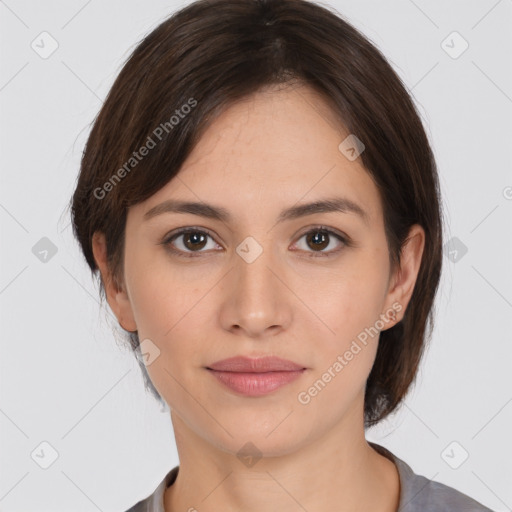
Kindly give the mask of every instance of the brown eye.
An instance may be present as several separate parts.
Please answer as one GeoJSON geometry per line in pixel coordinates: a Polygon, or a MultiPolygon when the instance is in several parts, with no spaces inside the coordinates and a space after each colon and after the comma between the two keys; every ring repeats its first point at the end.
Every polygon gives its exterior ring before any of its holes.
{"type": "Polygon", "coordinates": [[[310,232],[306,235],[306,239],[309,246],[315,249],[321,250],[325,249],[328,245],[330,240],[328,232],[322,231],[313,231],[315,232],[310,232]]]}
{"type": "Polygon", "coordinates": [[[210,234],[202,230],[189,228],[178,232],[165,239],[162,243],[172,252],[178,255],[188,257],[196,255],[192,253],[201,253],[207,251],[202,249],[215,249],[217,245],[210,234]],[[211,240],[209,248],[208,246],[209,238],[211,240]]]}
{"type": "Polygon", "coordinates": [[[206,236],[200,232],[189,232],[183,234],[183,243],[186,248],[190,250],[198,250],[203,248],[206,242],[207,234],[206,236]]]}
{"type": "Polygon", "coordinates": [[[299,240],[305,239],[305,243],[303,244],[298,243],[297,245],[301,251],[309,253],[308,256],[316,257],[317,256],[329,256],[340,251],[345,246],[349,245],[346,238],[329,229],[321,227],[313,229],[302,235],[299,240]],[[331,250],[324,250],[328,248],[331,250]]]}

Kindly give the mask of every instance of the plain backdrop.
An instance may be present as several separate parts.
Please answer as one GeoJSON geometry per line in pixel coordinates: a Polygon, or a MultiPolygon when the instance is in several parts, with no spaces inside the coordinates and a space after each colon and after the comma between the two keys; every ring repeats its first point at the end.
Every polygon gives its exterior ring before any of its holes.
{"type": "MultiPolygon", "coordinates": [[[[125,59],[143,37],[172,12],[189,2],[122,0],[8,0],[0,1],[1,67],[0,74],[1,184],[0,195],[1,261],[0,286],[1,329],[0,460],[0,511],[123,511],[154,490],[167,471],[178,463],[169,414],[143,388],[142,377],[133,354],[124,348],[108,307],[100,308],[98,290],[72,236],[67,205],[73,191],[81,155],[92,122],[125,59]]],[[[496,511],[512,511],[512,366],[512,184],[511,159],[512,125],[512,4],[511,0],[451,1],[402,0],[380,1],[331,0],[333,6],[382,50],[411,92],[419,108],[438,163],[446,217],[444,270],[437,304],[436,327],[416,383],[399,412],[366,434],[368,439],[384,445],[409,464],[415,472],[457,488],[496,511]]]]}

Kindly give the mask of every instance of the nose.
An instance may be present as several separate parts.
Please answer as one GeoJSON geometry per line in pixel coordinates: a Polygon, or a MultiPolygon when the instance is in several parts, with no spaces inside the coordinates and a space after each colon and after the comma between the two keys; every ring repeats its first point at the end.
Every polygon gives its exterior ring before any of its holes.
{"type": "Polygon", "coordinates": [[[289,327],[293,315],[292,306],[293,294],[287,282],[290,274],[270,248],[264,249],[250,240],[246,245],[241,243],[234,257],[233,267],[226,277],[223,289],[223,298],[220,314],[220,320],[223,328],[231,332],[245,337],[262,338],[275,335],[289,327]]]}

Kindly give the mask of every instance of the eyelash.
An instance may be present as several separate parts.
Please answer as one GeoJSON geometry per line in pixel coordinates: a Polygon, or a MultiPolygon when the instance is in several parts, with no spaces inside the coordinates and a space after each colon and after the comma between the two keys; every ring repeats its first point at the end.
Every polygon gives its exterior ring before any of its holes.
{"type": "MultiPolygon", "coordinates": [[[[161,243],[163,245],[172,253],[179,257],[190,258],[199,257],[201,253],[207,251],[190,251],[186,252],[179,249],[175,249],[171,243],[180,236],[186,234],[201,234],[206,235],[213,239],[212,235],[208,230],[191,227],[187,227],[172,233],[172,235],[167,235],[161,243]]],[[[320,225],[314,227],[301,235],[298,240],[310,234],[320,232],[334,237],[346,247],[350,247],[351,243],[350,239],[324,226],[320,225]]],[[[306,257],[316,258],[319,257],[330,257],[340,252],[344,247],[337,249],[326,252],[316,251],[305,251],[309,253],[306,257]]]]}

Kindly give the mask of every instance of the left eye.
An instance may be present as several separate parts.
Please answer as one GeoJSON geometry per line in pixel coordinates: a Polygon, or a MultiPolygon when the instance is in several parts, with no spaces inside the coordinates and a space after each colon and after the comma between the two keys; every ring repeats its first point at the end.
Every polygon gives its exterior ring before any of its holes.
{"type": "MultiPolygon", "coordinates": [[[[327,228],[315,228],[302,235],[299,240],[299,241],[305,238],[307,246],[316,248],[312,252],[318,254],[308,254],[308,257],[327,256],[338,252],[342,248],[323,251],[334,241],[333,238],[342,243],[341,246],[348,245],[347,240],[342,236],[327,228]]],[[[305,252],[310,252],[306,248],[305,252]]]]}
{"type": "MultiPolygon", "coordinates": [[[[194,257],[196,253],[206,252],[201,249],[215,249],[216,244],[213,240],[212,235],[204,230],[188,228],[175,233],[163,241],[163,244],[168,247],[171,252],[179,256],[190,257],[194,257]],[[212,245],[208,247],[208,238],[212,239],[212,245]],[[177,240],[181,240],[179,244],[173,243],[177,240]]],[[[304,238],[308,248],[314,247],[313,251],[299,247],[299,250],[310,253],[307,257],[328,256],[339,251],[344,246],[349,246],[348,242],[346,238],[331,230],[320,226],[305,233],[299,238],[299,242],[304,238]],[[334,239],[338,241],[338,245],[342,245],[337,249],[330,248],[327,252],[325,249],[332,245],[334,239]]]]}

